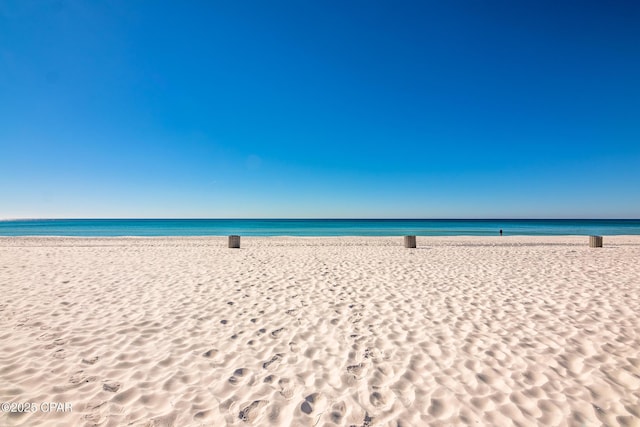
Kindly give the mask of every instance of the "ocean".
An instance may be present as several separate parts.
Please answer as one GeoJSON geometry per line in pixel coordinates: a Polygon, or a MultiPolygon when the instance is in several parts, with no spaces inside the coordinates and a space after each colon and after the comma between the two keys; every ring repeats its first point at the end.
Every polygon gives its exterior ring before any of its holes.
{"type": "Polygon", "coordinates": [[[0,236],[221,236],[235,234],[246,236],[394,236],[407,235],[430,236],[481,235],[498,235],[501,228],[505,236],[512,235],[640,235],[640,219],[40,219],[36,220],[0,220],[0,236]]]}

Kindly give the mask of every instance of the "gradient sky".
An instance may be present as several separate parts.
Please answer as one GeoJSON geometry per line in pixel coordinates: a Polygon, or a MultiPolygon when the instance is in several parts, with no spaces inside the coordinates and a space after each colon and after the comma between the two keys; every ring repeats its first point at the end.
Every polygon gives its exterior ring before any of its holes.
{"type": "Polygon", "coordinates": [[[115,217],[229,217],[566,218],[640,218],[640,2],[636,1],[296,1],[57,1],[0,0],[0,218],[115,217]]]}

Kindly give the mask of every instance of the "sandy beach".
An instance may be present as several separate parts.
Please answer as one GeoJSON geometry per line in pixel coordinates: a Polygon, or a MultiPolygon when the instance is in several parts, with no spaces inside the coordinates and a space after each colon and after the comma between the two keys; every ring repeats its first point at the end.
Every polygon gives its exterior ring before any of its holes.
{"type": "Polygon", "coordinates": [[[640,236],[605,236],[603,249],[589,249],[587,236],[533,237],[418,237],[417,249],[404,249],[401,237],[242,238],[242,249],[227,249],[227,237],[149,238],[0,237],[0,402],[9,402],[0,414],[0,426],[408,426],[445,425],[640,426],[640,236]]]}

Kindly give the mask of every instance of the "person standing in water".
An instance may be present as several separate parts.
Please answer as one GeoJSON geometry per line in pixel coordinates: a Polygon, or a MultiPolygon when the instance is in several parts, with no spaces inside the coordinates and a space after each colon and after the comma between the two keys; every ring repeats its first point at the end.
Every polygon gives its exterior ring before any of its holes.
{"type": "Polygon", "coordinates": [[[499,231],[500,236],[504,235],[503,234],[503,230],[501,228],[499,231]]]}

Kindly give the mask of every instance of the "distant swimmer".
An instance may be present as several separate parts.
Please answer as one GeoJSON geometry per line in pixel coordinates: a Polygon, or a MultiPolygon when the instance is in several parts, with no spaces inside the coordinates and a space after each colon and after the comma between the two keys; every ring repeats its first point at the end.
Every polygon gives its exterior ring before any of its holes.
{"type": "Polygon", "coordinates": [[[499,231],[500,236],[504,235],[503,234],[503,230],[501,228],[499,231]]]}

